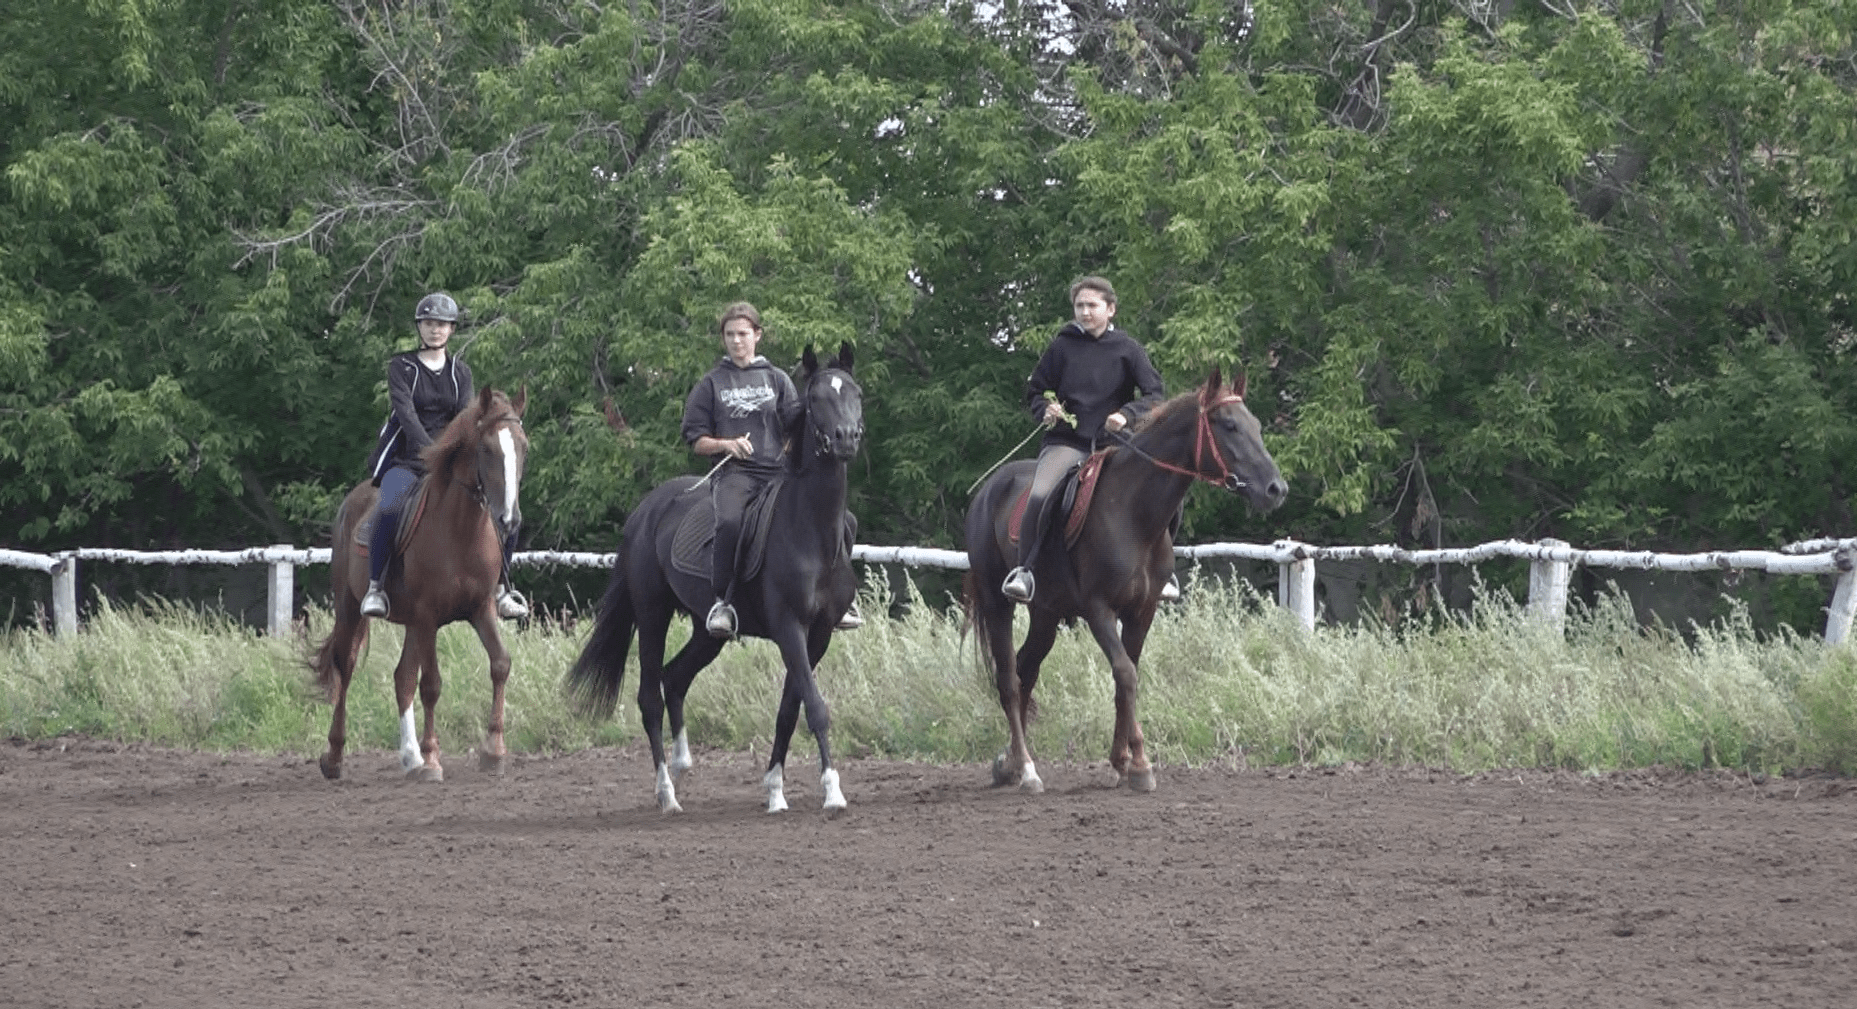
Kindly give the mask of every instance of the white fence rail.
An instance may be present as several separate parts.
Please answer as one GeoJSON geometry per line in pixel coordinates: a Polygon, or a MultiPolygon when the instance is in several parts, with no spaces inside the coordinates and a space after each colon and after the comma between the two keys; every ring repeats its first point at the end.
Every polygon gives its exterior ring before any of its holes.
{"type": "MultiPolygon", "coordinates": [[[[1573,566],[1674,571],[1751,570],[1790,575],[1834,575],[1838,578],[1828,609],[1823,639],[1830,644],[1848,642],[1857,608],[1857,538],[1811,540],[1772,551],[1740,550],[1685,554],[1578,549],[1553,539],[1533,543],[1509,540],[1456,549],[1411,550],[1390,546],[1318,546],[1287,540],[1270,544],[1224,543],[1175,547],[1176,556],[1187,560],[1238,559],[1275,563],[1279,570],[1278,600],[1308,628],[1315,626],[1315,566],[1318,561],[1371,561],[1414,565],[1475,564],[1497,559],[1522,559],[1531,562],[1528,607],[1537,617],[1559,623],[1564,617],[1573,566]]],[[[267,632],[277,637],[288,633],[293,613],[295,567],[330,563],[329,548],[300,549],[286,544],[232,551],[210,550],[139,551],[89,548],[46,554],[0,549],[0,564],[51,574],[53,631],[67,635],[77,631],[77,569],[81,560],[143,564],[268,565],[267,632]]],[[[858,544],[852,554],[854,561],[956,570],[968,568],[965,552],[942,549],[858,544]]],[[[603,568],[613,565],[615,553],[525,551],[513,555],[514,566],[556,565],[603,568]]]]}

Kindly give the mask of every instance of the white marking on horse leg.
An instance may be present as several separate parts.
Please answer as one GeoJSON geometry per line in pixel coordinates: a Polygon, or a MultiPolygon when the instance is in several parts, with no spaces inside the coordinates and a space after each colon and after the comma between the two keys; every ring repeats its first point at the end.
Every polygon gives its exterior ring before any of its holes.
{"type": "Polygon", "coordinates": [[[415,729],[415,717],[413,706],[409,705],[401,714],[401,738],[399,750],[400,763],[404,771],[411,772],[423,766],[425,763],[415,729]]]}
{"type": "Polygon", "coordinates": [[[693,762],[687,738],[687,729],[679,731],[674,738],[671,757],[669,767],[674,781],[680,782],[683,775],[691,769],[693,762]]]}
{"type": "Polygon", "coordinates": [[[763,786],[767,796],[767,812],[771,814],[785,811],[789,808],[783,794],[784,782],[783,767],[776,766],[769,769],[763,776],[763,786]]]}
{"type": "Polygon", "coordinates": [[[838,772],[834,769],[826,769],[821,776],[821,785],[825,796],[823,804],[824,809],[830,811],[844,810],[848,804],[840,787],[838,772]]]}
{"type": "Polygon", "coordinates": [[[1034,763],[1028,760],[1025,765],[1019,787],[1022,792],[1035,794],[1042,793],[1044,789],[1044,784],[1036,771],[1034,763]]]}
{"type": "Polygon", "coordinates": [[[661,813],[681,813],[683,808],[678,804],[675,794],[675,788],[667,765],[660,764],[657,768],[656,800],[661,813]]]}
{"type": "Polygon", "coordinates": [[[498,437],[501,448],[504,468],[505,500],[504,516],[515,515],[520,478],[517,468],[517,459],[511,434],[507,428],[499,428],[498,437]]]}

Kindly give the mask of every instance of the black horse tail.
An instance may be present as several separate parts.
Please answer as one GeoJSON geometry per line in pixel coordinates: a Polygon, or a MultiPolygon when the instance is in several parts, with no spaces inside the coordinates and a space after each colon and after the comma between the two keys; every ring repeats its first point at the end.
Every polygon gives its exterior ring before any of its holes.
{"type": "Polygon", "coordinates": [[[615,563],[614,570],[596,616],[594,629],[577,660],[566,675],[565,687],[570,704],[580,713],[604,719],[611,717],[616,707],[635,626],[634,607],[625,574],[623,549],[615,563]]]}

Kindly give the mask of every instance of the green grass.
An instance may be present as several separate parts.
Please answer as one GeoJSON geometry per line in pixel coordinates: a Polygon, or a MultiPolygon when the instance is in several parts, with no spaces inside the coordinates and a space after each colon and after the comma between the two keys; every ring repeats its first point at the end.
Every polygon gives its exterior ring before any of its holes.
{"type": "MultiPolygon", "coordinates": [[[[1203,582],[1157,619],[1143,657],[1140,711],[1151,756],[1163,763],[1335,764],[1353,761],[1454,768],[1555,767],[1592,771],[1651,765],[1857,772],[1857,651],[1792,634],[1758,635],[1741,615],[1685,633],[1639,626],[1622,598],[1571,616],[1564,631],[1541,625],[1505,598],[1485,598],[1470,615],[1436,614],[1410,625],[1300,630],[1287,614],[1243,588],[1203,582]]],[[[309,685],[303,658],[329,627],[327,612],[311,612],[306,637],[267,639],[214,614],[152,601],[123,609],[102,603],[78,636],[63,639],[21,629],[0,640],[0,734],[31,739],[71,734],[192,748],[314,754],[323,749],[330,709],[309,685]]],[[[990,759],[1004,743],[1004,718],[958,613],[911,594],[903,619],[875,619],[893,603],[879,577],[864,589],[865,628],[837,636],[818,676],[833,716],[833,744],[837,753],[966,761],[990,759]]],[[[517,752],[560,752],[637,739],[635,651],[616,717],[596,723],[571,712],[559,686],[589,627],[574,627],[537,623],[521,633],[506,625],[515,665],[508,692],[508,744],[517,752]]],[[[1042,759],[1102,759],[1113,727],[1113,688],[1105,660],[1083,627],[1064,629],[1040,679],[1033,745],[1042,759]]],[[[688,707],[693,742],[732,749],[767,749],[783,673],[772,644],[754,641],[731,647],[695,681],[688,707]]],[[[444,693],[439,707],[441,744],[457,754],[481,740],[489,702],[487,661],[470,627],[456,624],[439,634],[444,693]]],[[[390,678],[400,647],[399,628],[378,623],[350,698],[350,746],[390,750],[398,741],[390,678]]],[[[802,723],[795,754],[815,752],[802,723]]],[[[673,650],[689,631],[682,621],[673,630],[673,650]]]]}

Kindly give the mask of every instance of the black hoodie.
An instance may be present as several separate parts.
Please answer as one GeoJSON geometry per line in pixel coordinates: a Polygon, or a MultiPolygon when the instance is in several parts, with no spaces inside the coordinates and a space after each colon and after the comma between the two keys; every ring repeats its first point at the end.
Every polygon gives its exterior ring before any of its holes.
{"type": "Polygon", "coordinates": [[[703,435],[723,440],[749,434],[754,454],[738,463],[746,469],[768,472],[780,468],[784,459],[784,444],[793,425],[804,409],[791,378],[759,355],[744,369],[725,357],[698,382],[687,399],[682,424],[682,437],[691,446],[703,435]]]}
{"type": "Polygon", "coordinates": [[[1045,435],[1042,444],[1065,444],[1088,452],[1102,433],[1105,418],[1119,410],[1133,423],[1160,402],[1165,395],[1163,381],[1141,345],[1120,328],[1111,327],[1094,339],[1074,321],[1063,327],[1048,346],[1027,383],[1024,403],[1035,419],[1042,421],[1046,404],[1045,391],[1053,390],[1064,407],[1078,419],[1075,427],[1060,419],[1045,435]]]}

